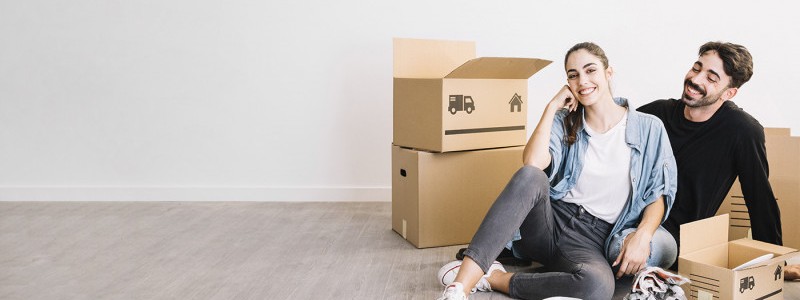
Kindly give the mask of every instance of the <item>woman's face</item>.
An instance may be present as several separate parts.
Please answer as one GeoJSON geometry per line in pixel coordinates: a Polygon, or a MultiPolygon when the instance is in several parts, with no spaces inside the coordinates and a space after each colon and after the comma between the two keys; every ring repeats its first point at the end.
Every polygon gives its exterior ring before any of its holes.
{"type": "Polygon", "coordinates": [[[611,68],[605,68],[601,60],[583,48],[570,54],[566,63],[567,77],[568,85],[576,96],[581,104],[585,106],[591,106],[604,96],[610,95],[609,86],[608,82],[611,76],[611,68]]]}

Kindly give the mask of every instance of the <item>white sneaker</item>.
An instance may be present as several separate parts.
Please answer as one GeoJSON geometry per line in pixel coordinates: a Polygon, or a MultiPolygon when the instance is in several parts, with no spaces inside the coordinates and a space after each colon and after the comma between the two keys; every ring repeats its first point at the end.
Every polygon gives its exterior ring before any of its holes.
{"type": "MultiPolygon", "coordinates": [[[[444,286],[448,286],[454,282],[463,261],[457,260],[444,265],[438,272],[438,281],[444,286]]],[[[491,292],[492,290],[490,285],[486,278],[490,276],[495,270],[499,270],[505,273],[506,271],[500,262],[494,261],[486,274],[482,277],[480,279],[476,285],[471,291],[473,294],[477,291],[491,292]]]]}
{"type": "Polygon", "coordinates": [[[443,292],[441,297],[437,298],[437,300],[467,300],[467,297],[464,291],[462,283],[456,282],[447,286],[443,292]]]}

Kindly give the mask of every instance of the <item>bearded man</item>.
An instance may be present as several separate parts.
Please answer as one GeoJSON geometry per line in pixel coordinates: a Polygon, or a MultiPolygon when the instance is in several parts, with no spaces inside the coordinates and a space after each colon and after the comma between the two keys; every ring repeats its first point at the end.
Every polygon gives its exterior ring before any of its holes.
{"type": "Polygon", "coordinates": [[[665,126],[677,164],[678,174],[677,194],[671,212],[663,225],[680,244],[679,228],[682,224],[714,216],[738,175],[749,214],[753,239],[778,245],[782,244],[780,211],[768,179],[769,170],[766,154],[764,129],[756,119],[735,104],[731,99],[735,97],[740,87],[750,79],[753,73],[752,57],[746,48],[736,44],[710,41],[699,48],[699,57],[685,76],[681,99],[658,100],[640,107],[638,111],[654,115],[661,119],[665,126]]]}

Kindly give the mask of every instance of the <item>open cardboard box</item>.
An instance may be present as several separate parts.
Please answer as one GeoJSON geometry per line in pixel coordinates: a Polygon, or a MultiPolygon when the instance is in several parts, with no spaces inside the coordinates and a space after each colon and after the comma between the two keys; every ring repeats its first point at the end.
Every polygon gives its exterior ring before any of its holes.
{"type": "Polygon", "coordinates": [[[682,286],[688,299],[708,300],[717,299],[783,299],[783,269],[786,260],[798,255],[798,250],[748,239],[728,240],[729,215],[725,214],[681,225],[680,232],[681,245],[679,259],[679,273],[693,281],[682,286]],[[774,257],[739,270],[734,270],[736,267],[766,254],[772,254],[774,257]]]}
{"type": "Polygon", "coordinates": [[[528,78],[552,62],[548,60],[528,58],[486,57],[476,58],[475,43],[464,41],[449,41],[394,38],[393,144],[400,146],[436,152],[445,152],[525,145],[526,141],[528,78]]]}

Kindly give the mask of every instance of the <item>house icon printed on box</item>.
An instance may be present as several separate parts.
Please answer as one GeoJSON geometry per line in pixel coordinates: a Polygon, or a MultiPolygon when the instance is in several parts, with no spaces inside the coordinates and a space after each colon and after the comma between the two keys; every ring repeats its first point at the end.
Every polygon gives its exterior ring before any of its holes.
{"type": "Polygon", "coordinates": [[[517,112],[521,112],[521,108],[522,104],[521,96],[515,93],[514,95],[509,102],[510,106],[510,112],[515,112],[515,108],[517,112]]]}

